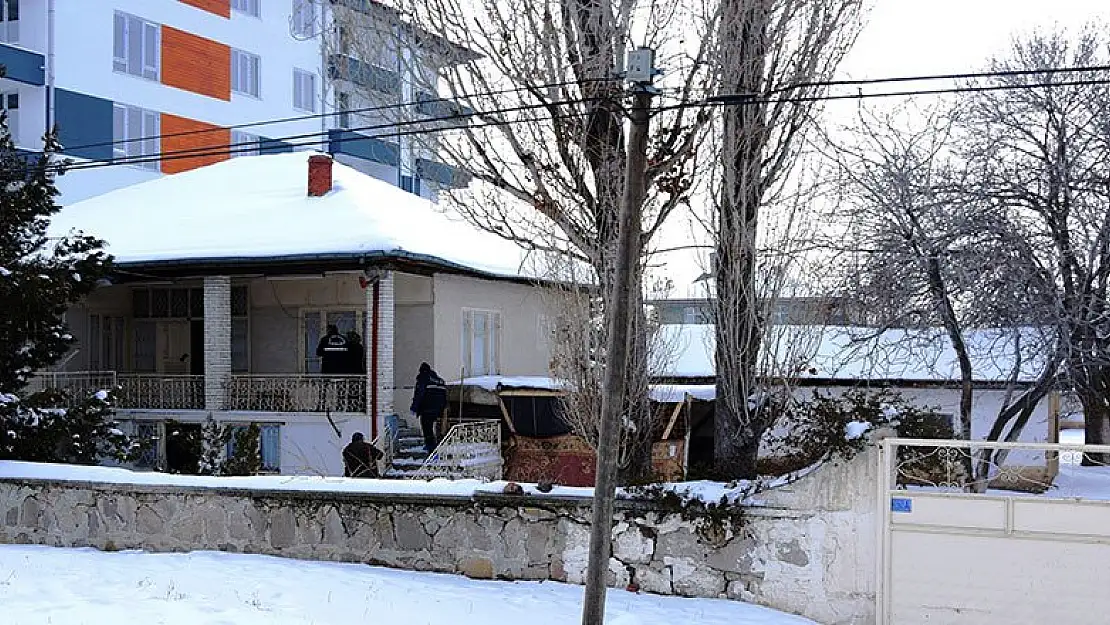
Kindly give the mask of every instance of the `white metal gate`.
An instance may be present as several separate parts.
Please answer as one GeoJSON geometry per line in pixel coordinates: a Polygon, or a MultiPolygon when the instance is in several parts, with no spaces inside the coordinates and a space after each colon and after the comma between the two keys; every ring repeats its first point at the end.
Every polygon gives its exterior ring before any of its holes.
{"type": "Polygon", "coordinates": [[[881,445],[878,501],[879,551],[876,612],[878,625],[1010,625],[1057,622],[1061,625],[1106,625],[1110,619],[1110,466],[1080,467],[1081,452],[1110,452],[1110,446],[1084,446],[1030,443],[995,443],[886,439],[881,445]],[[970,478],[970,465],[981,478],[970,478]]]}

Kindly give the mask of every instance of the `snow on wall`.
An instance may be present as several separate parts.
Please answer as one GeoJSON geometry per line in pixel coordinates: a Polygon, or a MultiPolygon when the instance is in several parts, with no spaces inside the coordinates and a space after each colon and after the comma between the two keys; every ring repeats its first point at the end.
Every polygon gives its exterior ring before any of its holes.
{"type": "MultiPolygon", "coordinates": [[[[0,464],[0,543],[27,543],[159,551],[222,550],[321,560],[363,562],[405,569],[440,571],[478,578],[545,579],[582,583],[586,573],[591,500],[561,487],[550,495],[502,495],[490,484],[483,487],[470,481],[425,483],[328,478],[191,478],[151,475],[150,485],[32,479],[18,475],[37,475],[18,463],[0,464]],[[222,488],[182,485],[197,480],[231,480],[222,488]],[[285,489],[272,488],[277,479],[285,489]]],[[[865,537],[875,536],[874,456],[865,453],[851,462],[822,468],[794,484],[761,494],[758,504],[730,509],[738,516],[685,515],[660,503],[618,501],[609,583],[620,588],[635,582],[643,591],[662,594],[740,599],[803,615],[828,625],[861,625],[874,622],[875,541],[865,537]]]]}

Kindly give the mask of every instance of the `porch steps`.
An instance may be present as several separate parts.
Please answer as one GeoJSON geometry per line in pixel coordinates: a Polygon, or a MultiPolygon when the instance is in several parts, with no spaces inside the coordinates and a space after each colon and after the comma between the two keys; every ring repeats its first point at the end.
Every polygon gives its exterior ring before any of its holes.
{"type": "MultiPolygon", "coordinates": [[[[437,476],[454,478],[467,475],[468,469],[500,463],[500,450],[494,444],[469,442],[442,445],[436,451],[436,459],[430,467],[437,476]]],[[[419,431],[409,427],[402,427],[399,433],[396,450],[390,467],[386,471],[384,477],[388,478],[405,479],[416,473],[427,461],[428,455],[423,446],[423,436],[419,431]]]]}

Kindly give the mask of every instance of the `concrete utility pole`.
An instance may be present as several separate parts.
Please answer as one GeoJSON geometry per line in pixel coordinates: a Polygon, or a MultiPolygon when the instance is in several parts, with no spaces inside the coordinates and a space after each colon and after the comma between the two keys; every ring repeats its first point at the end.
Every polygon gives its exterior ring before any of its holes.
{"type": "Polygon", "coordinates": [[[606,320],[608,331],[605,374],[603,385],[588,565],[582,617],[582,625],[603,625],[615,491],[616,465],[618,453],[618,425],[626,388],[625,371],[629,353],[631,319],[634,312],[630,310],[632,277],[637,268],[641,255],[642,207],[646,193],[646,173],[651,99],[654,93],[651,82],[657,71],[653,66],[654,50],[642,48],[629,52],[625,77],[632,85],[634,101],[631,111],[631,129],[628,143],[624,191],[620,211],[618,243],[614,285],[606,320]]]}

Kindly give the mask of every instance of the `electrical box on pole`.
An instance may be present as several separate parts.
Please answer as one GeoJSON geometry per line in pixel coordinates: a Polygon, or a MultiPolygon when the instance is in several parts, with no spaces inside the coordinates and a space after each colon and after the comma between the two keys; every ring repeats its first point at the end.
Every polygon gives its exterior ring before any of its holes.
{"type": "Polygon", "coordinates": [[[654,67],[655,51],[650,48],[637,48],[627,53],[627,59],[625,75],[625,79],[630,82],[647,84],[652,82],[654,76],[658,74],[658,70],[654,67]]]}

